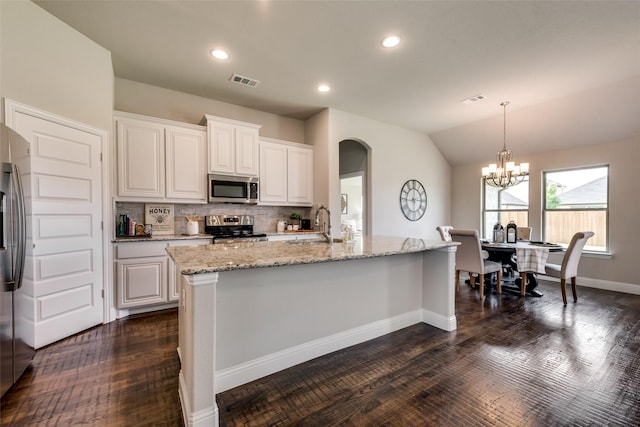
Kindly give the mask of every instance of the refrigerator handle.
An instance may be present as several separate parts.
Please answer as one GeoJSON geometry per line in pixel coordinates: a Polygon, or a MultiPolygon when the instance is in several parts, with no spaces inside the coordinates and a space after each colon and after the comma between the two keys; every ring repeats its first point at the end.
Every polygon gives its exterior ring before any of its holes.
{"type": "Polygon", "coordinates": [[[5,216],[6,204],[5,206],[6,195],[4,191],[0,191],[0,250],[6,250],[7,248],[5,240],[6,231],[5,230],[5,216]]]}
{"type": "Polygon", "coordinates": [[[17,247],[15,260],[14,275],[15,289],[22,287],[22,282],[24,270],[24,265],[26,253],[26,216],[23,191],[18,167],[14,163],[12,173],[12,183],[16,192],[17,229],[17,247]]]}

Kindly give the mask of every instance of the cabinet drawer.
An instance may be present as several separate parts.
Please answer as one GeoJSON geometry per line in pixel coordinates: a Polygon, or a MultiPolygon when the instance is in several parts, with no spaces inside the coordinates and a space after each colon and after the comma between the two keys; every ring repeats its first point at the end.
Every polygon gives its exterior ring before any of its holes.
{"type": "Polygon", "coordinates": [[[118,259],[137,258],[144,257],[165,256],[167,255],[165,249],[168,245],[168,242],[164,241],[165,242],[134,242],[116,245],[115,250],[115,257],[118,259]]]}

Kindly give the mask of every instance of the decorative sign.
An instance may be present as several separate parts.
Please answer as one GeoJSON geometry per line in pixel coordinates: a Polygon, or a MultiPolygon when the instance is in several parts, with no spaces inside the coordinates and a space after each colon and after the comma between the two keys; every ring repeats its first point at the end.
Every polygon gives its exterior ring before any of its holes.
{"type": "Polygon", "coordinates": [[[145,225],[152,224],[153,235],[170,235],[175,234],[174,227],[174,204],[145,204],[145,225]]]}

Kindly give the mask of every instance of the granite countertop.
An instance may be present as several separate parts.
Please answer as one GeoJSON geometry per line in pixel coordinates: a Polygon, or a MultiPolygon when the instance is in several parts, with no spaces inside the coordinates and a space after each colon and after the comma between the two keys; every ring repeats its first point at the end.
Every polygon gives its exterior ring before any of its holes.
{"type": "Polygon", "coordinates": [[[153,235],[149,237],[143,236],[131,236],[117,237],[111,241],[114,243],[145,242],[167,241],[170,240],[180,240],[203,239],[212,239],[212,236],[208,234],[186,235],[187,234],[178,234],[176,235],[153,235]]]}
{"type": "MultiPolygon", "coordinates": [[[[172,240],[206,239],[210,239],[213,237],[209,234],[201,233],[196,235],[177,234],[173,235],[152,235],[151,237],[141,236],[127,236],[117,237],[111,241],[114,243],[143,242],[163,241],[172,240]]],[[[322,231],[308,230],[300,230],[298,231],[290,231],[266,233],[269,236],[284,236],[303,235],[322,234],[322,231]]]]}
{"type": "Polygon", "coordinates": [[[291,241],[259,242],[176,247],[168,247],[166,251],[183,273],[189,275],[244,269],[325,262],[376,257],[438,249],[456,245],[460,243],[409,238],[373,236],[357,238],[352,244],[338,243],[329,244],[321,241],[307,241],[303,240],[291,241]]]}

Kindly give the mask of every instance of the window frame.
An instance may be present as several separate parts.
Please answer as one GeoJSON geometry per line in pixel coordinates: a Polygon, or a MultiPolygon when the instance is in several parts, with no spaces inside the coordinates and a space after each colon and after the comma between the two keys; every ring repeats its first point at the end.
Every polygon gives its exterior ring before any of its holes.
{"type": "MultiPolygon", "coordinates": [[[[541,234],[544,241],[547,241],[547,212],[605,212],[605,226],[606,230],[605,247],[603,250],[583,249],[583,253],[598,254],[605,255],[610,253],[610,223],[609,225],[610,214],[609,210],[610,204],[610,164],[593,165],[547,170],[542,171],[541,199],[541,220],[542,230],[541,234]],[[578,171],[593,169],[600,169],[605,167],[607,171],[606,200],[606,208],[561,209],[554,208],[550,209],[547,208],[547,176],[552,173],[578,171]]],[[[566,251],[568,245],[561,243],[566,251]]],[[[594,230],[579,230],[582,231],[596,231],[594,230]]]]}
{"type": "MultiPolygon", "coordinates": [[[[530,189],[530,176],[526,176],[524,180],[516,185],[520,185],[526,182],[527,186],[529,186],[528,193],[527,207],[522,209],[487,209],[487,185],[486,178],[481,178],[482,192],[482,211],[481,213],[482,217],[481,221],[482,227],[482,231],[481,235],[483,239],[493,240],[492,234],[486,235],[489,231],[488,224],[486,223],[487,217],[487,213],[498,213],[498,217],[503,213],[526,212],[527,224],[516,224],[519,226],[530,226],[530,200],[531,196],[530,189]]],[[[490,224],[491,228],[492,228],[494,224],[490,224]]]]}

